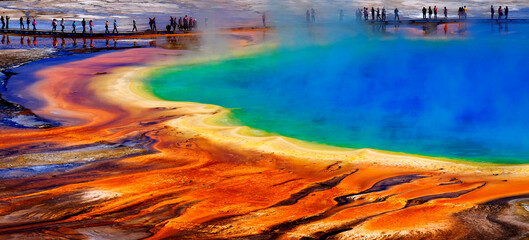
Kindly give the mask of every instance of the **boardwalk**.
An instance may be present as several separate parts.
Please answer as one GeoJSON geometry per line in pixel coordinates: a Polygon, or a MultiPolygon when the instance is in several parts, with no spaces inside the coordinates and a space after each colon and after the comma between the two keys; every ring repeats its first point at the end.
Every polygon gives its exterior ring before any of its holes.
{"type": "Polygon", "coordinates": [[[419,19],[412,19],[396,21],[391,20],[387,21],[372,21],[374,20],[362,21],[370,24],[392,24],[390,25],[399,24],[405,25],[422,24],[434,24],[457,23],[529,23],[529,19],[465,19],[446,19],[442,18],[434,19],[419,19]]]}
{"type": "Polygon", "coordinates": [[[147,35],[159,35],[176,34],[180,34],[193,33],[193,31],[159,31],[151,32],[153,31],[135,32],[125,31],[115,34],[111,33],[99,32],[94,31],[93,33],[84,33],[80,32],[74,33],[68,31],[62,32],[58,31],[53,33],[51,30],[36,30],[38,31],[26,30],[14,29],[10,29],[0,29],[0,33],[3,34],[33,35],[48,36],[66,37],[87,38],[100,38],[121,36],[122,37],[138,36],[147,35]]]}
{"type": "MultiPolygon", "coordinates": [[[[174,35],[190,34],[201,33],[198,31],[148,31],[137,32],[123,31],[115,34],[99,31],[91,33],[83,33],[81,32],[73,33],[69,31],[62,32],[58,31],[54,32],[50,30],[39,30],[35,31],[10,28],[11,29],[0,29],[0,34],[9,34],[31,36],[69,37],[72,38],[119,38],[136,37],[140,38],[144,37],[174,35]]],[[[425,25],[453,23],[490,23],[488,24],[497,23],[529,23],[529,19],[449,19],[440,18],[436,19],[424,19],[408,19],[397,21],[392,20],[384,21],[376,21],[370,20],[361,22],[363,23],[375,25],[425,25]]],[[[262,28],[258,27],[252,27],[248,28],[237,28],[223,29],[226,30],[245,30],[266,29],[270,29],[271,27],[262,28]]]]}
{"type": "MultiPolygon", "coordinates": [[[[70,31],[61,32],[61,31],[52,32],[51,30],[39,30],[35,31],[31,30],[23,30],[11,28],[9,29],[0,29],[0,34],[17,35],[31,36],[52,37],[58,37],[81,38],[135,38],[133,37],[141,38],[145,38],[154,36],[158,37],[167,36],[198,34],[202,32],[198,30],[184,31],[145,31],[137,32],[125,31],[121,31],[118,33],[106,33],[102,31],[95,31],[92,33],[83,33],[81,32],[73,33],[70,31]]],[[[270,27],[238,27],[240,28],[235,28],[217,29],[223,31],[232,31],[259,30],[270,29],[270,27]]]]}

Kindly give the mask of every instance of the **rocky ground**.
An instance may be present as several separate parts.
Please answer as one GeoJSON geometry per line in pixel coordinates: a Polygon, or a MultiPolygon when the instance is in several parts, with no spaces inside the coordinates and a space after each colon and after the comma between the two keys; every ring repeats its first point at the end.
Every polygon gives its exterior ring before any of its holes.
{"type": "Polygon", "coordinates": [[[2,71],[4,75],[4,78],[10,74],[5,73],[6,70],[29,62],[46,58],[51,56],[56,50],[50,49],[42,49],[36,48],[38,49],[6,49],[0,50],[0,71],[2,71]]]}

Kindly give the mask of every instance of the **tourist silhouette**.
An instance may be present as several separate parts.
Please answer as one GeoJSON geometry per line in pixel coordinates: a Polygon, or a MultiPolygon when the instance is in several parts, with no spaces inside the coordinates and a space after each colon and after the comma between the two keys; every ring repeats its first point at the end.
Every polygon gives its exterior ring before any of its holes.
{"type": "Polygon", "coordinates": [[[117,27],[117,22],[115,19],[114,22],[113,26],[114,26],[112,34],[113,33],[116,32],[114,33],[119,34],[117,27]]]}

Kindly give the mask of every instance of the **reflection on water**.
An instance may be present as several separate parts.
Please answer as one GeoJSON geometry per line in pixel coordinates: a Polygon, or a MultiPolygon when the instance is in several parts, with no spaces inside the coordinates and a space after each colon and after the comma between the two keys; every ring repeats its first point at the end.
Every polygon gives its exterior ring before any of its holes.
{"type": "MultiPolygon", "coordinates": [[[[459,22],[457,23],[436,23],[406,24],[372,24],[370,28],[366,28],[370,33],[379,34],[398,34],[434,37],[466,37],[468,34],[485,33],[481,27],[475,28],[480,24],[475,24],[463,22],[459,22]]],[[[490,32],[492,35],[509,33],[509,27],[514,26],[517,28],[527,26],[522,23],[492,22],[490,25],[490,32]]]]}
{"type": "Polygon", "coordinates": [[[173,49],[190,49],[197,48],[199,44],[199,38],[197,35],[185,36],[170,36],[139,39],[116,38],[79,38],[57,37],[48,37],[26,36],[8,35],[6,34],[1,36],[0,49],[16,49],[39,48],[77,49],[90,49],[113,48],[153,47],[159,47],[173,49]]]}
{"type": "MultiPolygon", "coordinates": [[[[141,47],[158,47],[170,49],[194,49],[198,48],[200,40],[200,35],[170,36],[164,36],[148,38],[86,38],[27,36],[10,35],[4,34],[1,39],[0,49],[27,48],[34,48],[39,47],[43,48],[78,49],[122,48],[141,47]],[[20,44],[12,44],[16,42],[20,44]]],[[[354,26],[355,30],[365,31],[372,34],[379,34],[385,36],[397,35],[404,36],[446,37],[465,37],[469,34],[481,34],[488,31],[492,34],[504,34],[509,33],[509,26],[512,25],[516,27],[525,26],[525,24],[501,22],[490,23],[490,30],[483,31],[483,26],[464,22],[457,23],[446,23],[440,24],[436,23],[418,24],[375,24],[354,26]]],[[[310,34],[318,34],[319,30],[316,28],[310,34]]],[[[265,38],[263,31],[263,41],[265,38]]]]}

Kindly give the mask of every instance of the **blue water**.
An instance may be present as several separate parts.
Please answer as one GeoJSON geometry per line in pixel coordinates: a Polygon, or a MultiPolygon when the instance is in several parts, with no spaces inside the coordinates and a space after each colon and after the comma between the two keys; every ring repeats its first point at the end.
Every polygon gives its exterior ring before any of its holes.
{"type": "Polygon", "coordinates": [[[352,148],[370,148],[428,156],[500,163],[529,163],[529,155],[529,57],[528,25],[511,26],[509,34],[490,34],[489,25],[479,26],[464,39],[442,40],[423,38],[414,39],[381,37],[366,35],[351,35],[323,44],[285,45],[256,54],[194,64],[183,64],[160,70],[148,79],[148,90],[165,100],[198,102],[218,105],[233,109],[231,117],[233,122],[269,132],[313,142],[352,148]]]}

